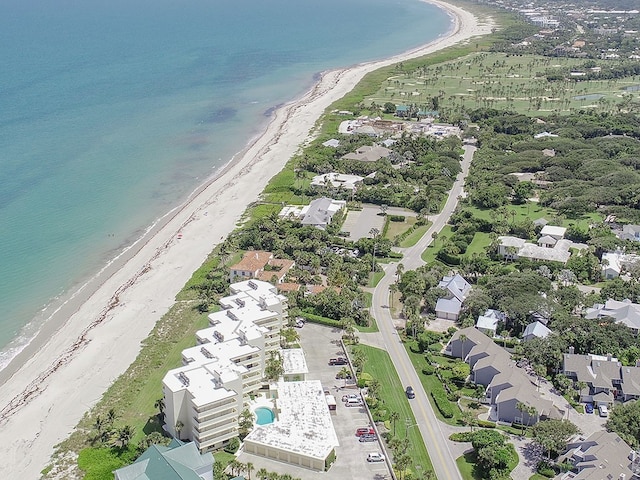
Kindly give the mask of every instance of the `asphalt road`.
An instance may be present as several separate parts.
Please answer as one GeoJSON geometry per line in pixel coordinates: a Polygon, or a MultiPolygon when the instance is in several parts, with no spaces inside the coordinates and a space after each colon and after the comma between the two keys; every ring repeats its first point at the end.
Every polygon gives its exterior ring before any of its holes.
{"type": "MultiPolygon", "coordinates": [[[[389,308],[389,286],[396,281],[396,263],[386,266],[386,274],[374,290],[372,312],[376,320],[384,341],[384,345],[392,360],[403,385],[412,385],[417,396],[410,403],[419,429],[424,440],[435,471],[436,476],[439,480],[452,479],[462,479],[455,462],[455,458],[449,450],[447,440],[434,413],[425,391],[403,345],[400,341],[392,320],[389,308]]],[[[446,225],[458,202],[458,197],[462,195],[464,184],[476,147],[469,145],[464,147],[465,152],[461,163],[462,171],[458,176],[450,192],[447,202],[439,214],[429,217],[433,224],[415,246],[403,250],[404,255],[402,262],[405,270],[414,270],[425,263],[420,259],[422,253],[432,241],[432,232],[439,232],[446,225]]]]}

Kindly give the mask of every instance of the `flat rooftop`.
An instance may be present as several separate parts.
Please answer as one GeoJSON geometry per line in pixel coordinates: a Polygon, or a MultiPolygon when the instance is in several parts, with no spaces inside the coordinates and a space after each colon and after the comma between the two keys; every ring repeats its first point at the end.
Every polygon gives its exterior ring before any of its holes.
{"type": "Polygon", "coordinates": [[[278,419],[272,424],[258,426],[246,437],[245,441],[249,441],[267,446],[318,459],[325,459],[334,447],[339,445],[321,382],[317,380],[296,382],[280,382],[276,385],[278,393],[276,403],[278,411],[278,419]]]}
{"type": "Polygon", "coordinates": [[[282,350],[283,363],[284,373],[289,375],[294,374],[304,374],[308,373],[308,369],[303,349],[299,348],[287,349],[282,350]]]}

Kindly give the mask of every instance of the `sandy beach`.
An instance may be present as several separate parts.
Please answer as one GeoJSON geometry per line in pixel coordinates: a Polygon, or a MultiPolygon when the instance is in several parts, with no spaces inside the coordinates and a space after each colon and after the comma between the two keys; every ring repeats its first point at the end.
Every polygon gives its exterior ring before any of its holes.
{"type": "Polygon", "coordinates": [[[385,60],[357,65],[347,69],[325,72],[317,84],[302,97],[277,109],[265,131],[234,159],[222,173],[196,190],[187,201],[168,214],[131,248],[124,252],[80,291],[69,298],[58,313],[60,319],[47,325],[40,334],[0,375],[0,430],[4,441],[0,447],[0,472],[10,478],[36,479],[49,461],[54,446],[67,437],[83,415],[99,400],[106,389],[132,363],[153,326],[171,307],[176,295],[214,247],[233,230],[248,205],[257,199],[264,187],[308,138],[316,121],[328,106],[351,90],[365,74],[380,67],[430,53],[478,35],[489,34],[493,25],[481,23],[470,13],[450,5],[432,1],[449,11],[455,20],[455,28],[446,36],[424,46],[385,60]]]}

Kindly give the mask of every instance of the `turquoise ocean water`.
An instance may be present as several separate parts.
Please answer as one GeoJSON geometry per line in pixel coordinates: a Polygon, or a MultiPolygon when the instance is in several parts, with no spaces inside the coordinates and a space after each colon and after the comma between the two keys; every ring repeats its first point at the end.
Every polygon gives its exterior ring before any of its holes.
{"type": "Polygon", "coordinates": [[[51,300],[73,290],[226,162],[266,125],[269,111],[309,89],[317,72],[390,56],[431,41],[450,29],[450,17],[435,7],[416,0],[116,0],[3,0],[0,4],[0,330],[0,368],[31,338],[47,315],[51,300]]]}

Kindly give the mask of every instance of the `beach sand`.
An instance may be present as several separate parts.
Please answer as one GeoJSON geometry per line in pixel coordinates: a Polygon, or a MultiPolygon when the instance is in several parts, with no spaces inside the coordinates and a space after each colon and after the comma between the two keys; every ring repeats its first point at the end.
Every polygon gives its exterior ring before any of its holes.
{"type": "Polygon", "coordinates": [[[172,306],[176,295],[214,247],[233,230],[248,205],[256,200],[268,181],[276,174],[308,138],[316,121],[328,106],[351,90],[365,74],[380,67],[426,54],[479,35],[490,33],[492,25],[479,23],[473,15],[459,8],[433,1],[449,11],[455,19],[455,27],[449,35],[424,46],[385,60],[357,65],[348,69],[325,72],[317,84],[304,96],[278,109],[265,131],[232,161],[222,173],[202,186],[182,205],[170,213],[131,248],[122,254],[80,291],[68,299],[58,314],[66,319],[48,324],[37,338],[0,375],[0,431],[4,440],[0,446],[0,472],[9,478],[36,479],[49,462],[54,446],[69,435],[83,415],[98,401],[109,386],[134,360],[140,350],[140,343],[147,337],[154,325],[172,306]]]}

